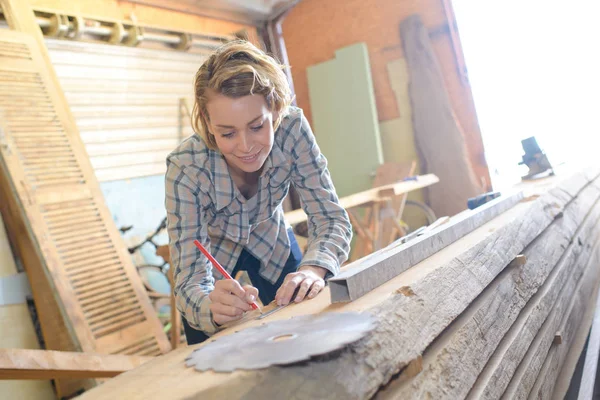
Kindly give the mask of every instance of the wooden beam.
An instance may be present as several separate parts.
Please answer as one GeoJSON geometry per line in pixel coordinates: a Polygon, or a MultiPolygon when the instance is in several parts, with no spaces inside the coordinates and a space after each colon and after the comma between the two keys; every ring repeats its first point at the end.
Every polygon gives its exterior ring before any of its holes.
{"type": "Polygon", "coordinates": [[[354,300],[413,266],[452,243],[458,240],[515,205],[523,198],[523,192],[518,192],[509,196],[500,197],[481,207],[461,215],[454,221],[449,223],[439,230],[399,246],[395,247],[385,248],[373,254],[348,265],[346,269],[337,276],[328,280],[331,290],[331,303],[354,300]]]}
{"type": "Polygon", "coordinates": [[[578,399],[583,400],[588,400],[593,398],[596,381],[598,363],[600,352],[600,293],[597,294],[591,331],[589,334],[589,341],[587,347],[582,375],[581,382],[579,388],[578,399]]]}
{"type": "Polygon", "coordinates": [[[113,377],[138,366],[153,359],[154,357],[111,355],[43,350],[17,349],[0,349],[0,380],[27,379],[39,380],[60,379],[108,378],[113,377]]]}
{"type": "MultiPolygon", "coordinates": [[[[404,194],[422,188],[427,187],[439,182],[439,178],[433,174],[427,174],[425,175],[417,176],[416,180],[406,181],[401,181],[371,189],[340,198],[338,203],[345,209],[366,205],[374,201],[382,199],[381,191],[389,196],[390,194],[397,195],[404,194]]],[[[284,214],[286,220],[292,225],[308,220],[304,210],[299,209],[284,214]]]]}
{"type": "MultiPolygon", "coordinates": [[[[594,244],[600,237],[597,227],[600,217],[600,191],[590,185],[565,209],[565,218],[552,223],[524,252],[527,263],[513,262],[502,272],[452,325],[442,334],[425,354],[423,372],[406,384],[400,383],[386,390],[392,398],[425,398],[465,398],[468,394],[471,399],[500,398],[504,389],[500,383],[510,379],[513,371],[505,366],[517,364],[527,349],[531,331],[535,332],[550,311],[557,297],[568,303],[576,292],[575,285],[586,269],[592,252],[588,247],[579,244],[582,239],[594,244]],[[513,349],[520,349],[522,353],[507,353],[505,344],[511,344],[513,349]],[[496,386],[497,390],[482,391],[496,386]],[[570,279],[572,284],[564,285],[570,279]],[[479,385],[473,386],[477,379],[479,385]],[[500,364],[506,368],[497,368],[500,364]]],[[[589,277],[594,281],[595,268],[587,268],[589,277]]]]}

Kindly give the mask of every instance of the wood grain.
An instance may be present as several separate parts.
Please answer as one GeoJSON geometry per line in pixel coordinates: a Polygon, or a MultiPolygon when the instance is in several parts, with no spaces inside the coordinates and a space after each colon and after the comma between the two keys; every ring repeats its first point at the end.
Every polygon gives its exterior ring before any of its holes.
{"type": "MultiPolygon", "coordinates": [[[[451,399],[464,398],[475,381],[480,375],[484,366],[496,351],[500,343],[511,328],[532,296],[542,290],[549,276],[554,270],[563,271],[557,285],[550,285],[555,291],[555,297],[559,293],[566,278],[579,265],[586,266],[589,252],[582,259],[578,258],[584,247],[573,241],[576,236],[597,240],[600,236],[596,229],[600,216],[600,191],[589,185],[566,207],[564,217],[555,221],[536,238],[523,252],[527,260],[525,264],[511,263],[436,341],[425,353],[423,372],[413,379],[388,390],[391,398],[422,398],[451,399]],[[583,227],[582,222],[591,209],[593,210],[583,227]]],[[[487,391],[482,394],[472,394],[473,398],[498,398],[502,393],[487,391]]],[[[534,316],[544,319],[544,314],[537,309],[534,316]]],[[[501,378],[511,378],[504,368],[501,378]]],[[[567,290],[565,297],[570,298],[574,290],[567,290]]]]}

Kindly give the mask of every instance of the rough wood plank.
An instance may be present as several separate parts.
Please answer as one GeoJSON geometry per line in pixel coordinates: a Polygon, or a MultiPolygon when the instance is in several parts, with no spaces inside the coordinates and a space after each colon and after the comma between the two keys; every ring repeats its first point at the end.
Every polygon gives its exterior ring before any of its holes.
{"type": "Polygon", "coordinates": [[[469,393],[468,399],[491,398],[499,398],[505,390],[539,330],[556,303],[570,298],[575,286],[585,267],[590,256],[590,247],[579,244],[590,240],[593,234],[597,237],[598,218],[600,214],[596,206],[568,248],[560,265],[553,271],[544,284],[529,302],[500,343],[469,393]]]}
{"type": "MultiPolygon", "coordinates": [[[[573,382],[571,380],[584,377],[575,374],[576,369],[578,368],[579,362],[587,343],[596,309],[595,308],[595,302],[598,292],[598,286],[595,291],[590,297],[589,302],[583,316],[582,321],[577,330],[570,348],[566,356],[559,373],[556,379],[556,383],[552,392],[552,400],[563,400],[567,394],[572,382],[575,387],[582,382],[573,382]]],[[[562,340],[562,333],[560,333],[561,337],[562,340]]]]}
{"type": "Polygon", "coordinates": [[[598,363],[600,352],[600,294],[599,292],[596,298],[595,309],[591,331],[589,334],[589,341],[587,347],[584,364],[582,376],[579,389],[578,399],[583,400],[588,400],[593,398],[594,390],[594,386],[596,382],[598,363]]]}
{"type": "Polygon", "coordinates": [[[545,400],[551,398],[560,371],[564,361],[572,346],[577,331],[583,320],[583,317],[586,312],[593,304],[599,281],[600,265],[597,248],[596,248],[591,261],[589,269],[583,277],[583,281],[578,293],[574,297],[566,318],[563,319],[559,329],[563,337],[563,343],[551,347],[545,360],[537,380],[528,397],[530,399],[536,399],[545,400]]]}
{"type": "Polygon", "coordinates": [[[399,246],[390,245],[390,246],[348,265],[346,269],[336,276],[328,280],[331,290],[331,303],[354,300],[413,266],[452,243],[458,240],[513,206],[523,198],[522,191],[511,195],[500,197],[483,206],[465,213],[443,227],[428,234],[399,246]]]}
{"type": "Polygon", "coordinates": [[[0,379],[26,379],[43,380],[65,378],[63,379],[76,378],[80,379],[87,378],[104,378],[113,377],[153,359],[153,357],[114,355],[105,355],[89,353],[82,353],[41,350],[17,349],[0,349],[0,379]]]}
{"type": "MultiPolygon", "coordinates": [[[[543,367],[546,358],[552,347],[555,333],[560,330],[563,334],[563,338],[567,335],[563,322],[571,313],[574,303],[581,302],[577,298],[589,296],[597,281],[598,267],[597,257],[592,253],[585,268],[585,274],[576,281],[575,288],[562,301],[557,301],[552,310],[535,336],[505,391],[503,397],[507,399],[523,399],[528,397],[543,367]]],[[[592,245],[594,243],[587,243],[586,245],[592,245]]],[[[566,287],[567,292],[571,287],[566,287]]]]}
{"type": "MultiPolygon", "coordinates": [[[[548,275],[554,270],[569,271],[582,246],[575,244],[570,244],[587,213],[600,198],[600,192],[591,186],[582,192],[566,209],[563,217],[551,224],[524,252],[527,261],[524,265],[514,261],[502,272],[452,325],[439,337],[425,354],[424,371],[413,379],[392,386],[386,390],[385,398],[445,398],[449,399],[464,398],[501,340],[517,318],[528,301],[544,283],[548,275]]],[[[579,234],[584,236],[594,232],[600,213],[599,203],[579,234]]],[[[475,398],[497,398],[497,396],[483,396],[475,396],[475,398]]],[[[600,232],[595,232],[596,236],[600,236],[600,232]]]]}
{"type": "Polygon", "coordinates": [[[441,72],[426,29],[418,15],[411,15],[400,24],[400,34],[411,78],[410,90],[415,138],[423,166],[422,171],[433,173],[440,177],[441,184],[426,190],[430,204],[437,215],[454,215],[464,209],[468,198],[476,196],[482,192],[469,160],[462,130],[454,114],[441,72]]]}
{"type": "MultiPolygon", "coordinates": [[[[388,390],[391,398],[427,397],[452,399],[465,397],[486,363],[529,299],[541,286],[560,259],[569,260],[557,269],[571,269],[575,257],[568,257],[572,252],[579,253],[580,245],[569,245],[583,219],[600,197],[600,192],[592,187],[588,187],[566,209],[563,217],[551,224],[524,252],[527,261],[523,266],[516,262],[509,265],[486,289],[426,352],[424,371],[415,378],[388,390]]],[[[594,232],[600,211],[600,205],[594,208],[593,221],[586,224],[585,236],[594,232]]]]}

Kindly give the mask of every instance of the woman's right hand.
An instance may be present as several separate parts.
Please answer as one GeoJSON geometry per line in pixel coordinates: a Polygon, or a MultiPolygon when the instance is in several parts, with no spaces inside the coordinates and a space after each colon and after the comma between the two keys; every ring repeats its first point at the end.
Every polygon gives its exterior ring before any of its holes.
{"type": "Polygon", "coordinates": [[[240,319],[246,311],[252,310],[251,303],[255,301],[258,297],[258,291],[255,287],[248,285],[242,287],[236,280],[230,279],[224,279],[216,281],[214,289],[209,295],[211,301],[210,308],[213,320],[217,325],[222,325],[226,323],[240,319]]]}

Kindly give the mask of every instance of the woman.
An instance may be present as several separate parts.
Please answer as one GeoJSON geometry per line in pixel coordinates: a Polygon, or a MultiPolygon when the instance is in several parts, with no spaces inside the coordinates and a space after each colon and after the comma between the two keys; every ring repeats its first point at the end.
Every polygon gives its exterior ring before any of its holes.
{"type": "Polygon", "coordinates": [[[177,306],[184,318],[183,322],[189,344],[202,342],[222,325],[240,318],[251,309],[250,304],[258,298],[266,305],[273,300],[282,305],[315,297],[325,286],[325,279],[337,273],[341,264],[347,259],[352,232],[347,213],[339,204],[324,157],[320,152],[308,123],[300,109],[290,106],[291,92],[280,64],[248,42],[236,41],[224,45],[208,58],[195,76],[195,102],[191,121],[197,134],[185,140],[167,157],[166,202],[170,243],[171,265],[174,271],[177,306]],[[303,258],[291,229],[285,223],[281,204],[291,184],[296,188],[309,221],[309,237],[307,250],[303,258]],[[242,287],[236,280],[224,280],[192,243],[197,238],[232,276],[242,270],[246,270],[253,284],[242,287]]]}

